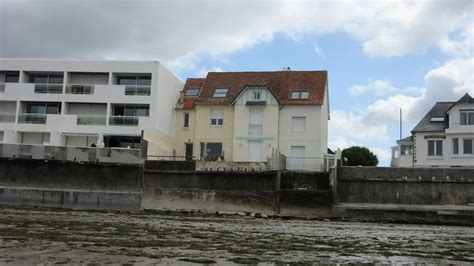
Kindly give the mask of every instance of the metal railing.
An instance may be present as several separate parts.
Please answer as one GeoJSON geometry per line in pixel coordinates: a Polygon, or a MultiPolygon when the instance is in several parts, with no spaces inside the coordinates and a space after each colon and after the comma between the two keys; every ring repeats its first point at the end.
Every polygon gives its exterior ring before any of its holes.
{"type": "Polygon", "coordinates": [[[151,92],[151,86],[141,85],[127,85],[125,88],[125,95],[131,96],[135,95],[136,96],[149,96],[151,92]]]}
{"type": "Polygon", "coordinates": [[[111,116],[109,119],[109,125],[126,126],[138,126],[139,121],[139,117],[137,116],[111,116]]]}
{"type": "Polygon", "coordinates": [[[196,158],[193,156],[176,156],[171,155],[169,156],[151,155],[147,155],[148,160],[153,160],[172,161],[196,161],[196,158]]]}
{"type": "Polygon", "coordinates": [[[45,124],[47,119],[47,114],[42,114],[26,113],[22,113],[20,114],[19,115],[19,123],[34,124],[45,124]]]}
{"type": "Polygon", "coordinates": [[[49,94],[62,94],[63,89],[63,85],[61,84],[35,84],[34,91],[34,93],[49,94]]]}
{"type": "Polygon", "coordinates": [[[94,85],[90,85],[72,84],[68,84],[70,85],[66,85],[66,94],[76,94],[89,95],[94,94],[94,85]]]}
{"type": "Polygon", "coordinates": [[[337,160],[335,155],[326,155],[323,157],[287,157],[279,153],[274,153],[268,160],[269,170],[280,170],[305,171],[326,172],[336,167],[337,160]]]}
{"type": "Polygon", "coordinates": [[[16,114],[14,113],[2,113],[4,114],[0,114],[0,123],[15,123],[15,118],[16,114]]]}
{"type": "Polygon", "coordinates": [[[90,115],[77,115],[77,125],[106,125],[106,116],[90,115]]]}

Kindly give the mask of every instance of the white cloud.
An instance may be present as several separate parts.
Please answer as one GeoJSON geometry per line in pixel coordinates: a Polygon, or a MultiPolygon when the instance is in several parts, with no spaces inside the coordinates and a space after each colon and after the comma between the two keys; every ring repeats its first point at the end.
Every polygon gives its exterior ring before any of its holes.
{"type": "Polygon", "coordinates": [[[379,162],[379,165],[383,165],[381,164],[387,165],[388,162],[390,162],[391,156],[391,152],[390,147],[386,148],[380,148],[374,147],[370,148],[369,146],[369,150],[376,154],[379,162]]]}
{"type": "Polygon", "coordinates": [[[278,32],[295,39],[305,34],[319,35],[339,31],[346,32],[360,41],[366,54],[372,56],[393,56],[419,52],[433,46],[439,46],[446,52],[465,55],[472,50],[472,21],[474,2],[470,0],[410,1],[391,2],[373,1],[255,1],[250,3],[246,1],[118,1],[61,1],[49,0],[27,1],[10,1],[0,0],[0,57],[109,58],[132,59],[158,59],[176,68],[192,67],[204,55],[216,56],[230,53],[253,46],[258,43],[270,41],[278,32]]]}
{"type": "MultiPolygon", "coordinates": [[[[382,165],[388,165],[390,154],[390,146],[395,145],[395,139],[390,139],[389,127],[397,127],[399,120],[399,109],[403,108],[403,118],[405,126],[411,127],[420,120],[437,101],[456,101],[466,93],[474,97],[474,57],[469,58],[460,58],[449,60],[442,65],[428,72],[425,76],[425,88],[412,87],[400,89],[387,82],[378,87],[387,88],[392,93],[373,102],[365,108],[359,108],[356,113],[339,110],[333,110],[331,114],[329,137],[330,135],[330,147],[334,149],[338,147],[342,149],[355,145],[365,146],[377,153],[382,165]],[[415,95],[406,95],[413,91],[415,95]]],[[[354,90],[362,93],[376,90],[369,83],[370,90],[365,88],[354,90]]]]}
{"type": "Polygon", "coordinates": [[[317,44],[314,43],[312,44],[313,50],[316,54],[317,55],[320,57],[324,58],[325,56],[322,50],[317,44]]]}
{"type": "Polygon", "coordinates": [[[368,93],[374,93],[378,95],[387,94],[398,90],[390,83],[390,82],[382,80],[377,80],[373,81],[369,81],[369,83],[365,84],[360,84],[352,86],[348,91],[350,95],[358,95],[368,93]]]}
{"type": "Polygon", "coordinates": [[[222,69],[218,67],[214,67],[209,69],[207,68],[201,68],[198,72],[198,77],[206,77],[209,71],[210,72],[223,72],[223,69],[222,69]]]}

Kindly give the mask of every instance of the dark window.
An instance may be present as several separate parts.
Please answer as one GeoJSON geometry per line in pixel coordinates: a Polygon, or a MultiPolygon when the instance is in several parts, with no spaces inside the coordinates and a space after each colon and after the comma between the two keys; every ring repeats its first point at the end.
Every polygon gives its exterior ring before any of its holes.
{"type": "Polygon", "coordinates": [[[150,86],[151,84],[151,76],[120,76],[122,77],[118,77],[118,84],[121,85],[135,85],[150,86]]]}
{"type": "Polygon", "coordinates": [[[18,83],[19,81],[19,74],[6,74],[5,77],[5,83],[18,83]]]}
{"type": "Polygon", "coordinates": [[[198,88],[190,88],[185,91],[185,96],[198,96],[200,91],[200,89],[198,88]]]}
{"type": "Polygon", "coordinates": [[[140,149],[141,147],[141,137],[127,136],[104,136],[104,141],[105,147],[120,147],[127,148],[129,147],[133,149],[140,149]]]}
{"type": "Polygon", "coordinates": [[[113,105],[113,109],[112,112],[113,116],[149,116],[149,106],[141,105],[113,105]]]}
{"type": "Polygon", "coordinates": [[[30,82],[37,84],[63,84],[63,77],[62,75],[52,74],[39,74],[37,75],[32,75],[30,79],[30,82]]]}
{"type": "Polygon", "coordinates": [[[459,142],[458,138],[453,138],[452,140],[453,150],[453,154],[458,154],[459,152],[459,142]]]}
{"type": "Polygon", "coordinates": [[[411,155],[412,153],[412,146],[410,145],[401,145],[401,155],[411,155]]]}
{"type": "Polygon", "coordinates": [[[211,161],[215,161],[219,159],[219,157],[223,158],[222,143],[201,143],[201,157],[205,160],[211,161]]]}
{"type": "Polygon", "coordinates": [[[183,127],[186,128],[190,127],[189,126],[189,113],[185,112],[187,113],[184,113],[184,123],[183,127]]]}
{"type": "Polygon", "coordinates": [[[474,125],[474,110],[461,110],[460,113],[460,124],[463,125],[474,125]]]}
{"type": "Polygon", "coordinates": [[[473,154],[473,140],[471,139],[464,139],[463,142],[463,153],[466,154],[473,154]]]}
{"type": "Polygon", "coordinates": [[[59,103],[30,103],[32,104],[27,104],[27,108],[26,106],[27,113],[40,114],[60,114],[61,112],[61,104],[59,103]]]}
{"type": "Polygon", "coordinates": [[[442,140],[428,140],[428,155],[431,156],[441,156],[442,154],[442,140]]]}

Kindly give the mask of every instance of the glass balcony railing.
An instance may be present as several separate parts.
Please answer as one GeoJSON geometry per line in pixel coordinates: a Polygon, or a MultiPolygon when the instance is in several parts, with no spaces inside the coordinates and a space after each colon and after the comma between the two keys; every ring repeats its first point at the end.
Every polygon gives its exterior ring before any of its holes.
{"type": "Polygon", "coordinates": [[[125,88],[125,95],[132,96],[149,96],[151,92],[151,86],[143,85],[127,85],[125,88]]]}
{"type": "Polygon", "coordinates": [[[2,113],[4,114],[0,114],[0,123],[15,123],[15,113],[2,113]]]}
{"type": "Polygon", "coordinates": [[[106,125],[106,115],[102,116],[84,115],[78,115],[77,118],[77,125],[106,125]]]}
{"type": "Polygon", "coordinates": [[[23,114],[19,114],[19,123],[34,124],[46,124],[47,114],[43,114],[25,113],[21,113],[23,114]]]}
{"type": "Polygon", "coordinates": [[[250,124],[249,127],[249,135],[253,135],[258,136],[262,135],[263,131],[263,127],[262,124],[250,124]]]}
{"type": "Polygon", "coordinates": [[[63,89],[63,85],[61,84],[35,84],[34,92],[36,93],[47,94],[62,94],[63,89]]]}
{"type": "Polygon", "coordinates": [[[66,94],[74,94],[89,95],[94,94],[94,85],[85,85],[69,84],[71,85],[66,85],[66,94]]]}
{"type": "Polygon", "coordinates": [[[139,118],[138,116],[111,116],[109,119],[109,125],[115,126],[113,125],[120,126],[138,126],[139,118]]]}

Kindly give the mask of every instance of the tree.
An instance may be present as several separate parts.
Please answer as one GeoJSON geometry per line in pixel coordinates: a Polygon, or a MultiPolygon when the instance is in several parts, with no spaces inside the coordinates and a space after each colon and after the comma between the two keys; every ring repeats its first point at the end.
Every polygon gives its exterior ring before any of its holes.
{"type": "Polygon", "coordinates": [[[378,163],[378,159],[376,155],[368,149],[364,147],[354,146],[351,147],[343,150],[342,152],[342,156],[343,158],[347,158],[347,162],[343,160],[343,165],[354,166],[376,166],[378,163]]]}

